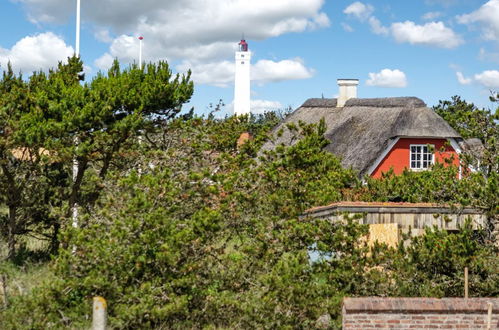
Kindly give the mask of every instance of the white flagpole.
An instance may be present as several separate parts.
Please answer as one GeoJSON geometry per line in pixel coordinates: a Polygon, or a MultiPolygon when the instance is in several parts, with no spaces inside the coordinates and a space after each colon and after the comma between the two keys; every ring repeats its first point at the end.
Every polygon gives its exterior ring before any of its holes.
{"type": "Polygon", "coordinates": [[[142,71],[143,64],[142,63],[142,49],[143,37],[141,36],[137,39],[139,39],[139,67],[142,71]]]}
{"type": "Polygon", "coordinates": [[[76,56],[79,56],[80,54],[80,1],[82,0],[77,0],[76,22],[76,44],[75,48],[76,56]]]}
{"type": "MultiPolygon", "coordinates": [[[[76,17],[76,30],[75,53],[78,58],[80,55],[80,4],[81,0],[77,0],[76,17]]],[[[76,203],[72,205],[72,226],[77,229],[78,226],[78,205],[76,203]]],[[[78,160],[74,156],[73,163],[72,173],[73,179],[73,184],[76,184],[77,176],[79,168],[78,160]]],[[[78,145],[78,140],[79,139],[75,138],[75,144],[78,145]]],[[[72,250],[75,250],[74,246],[72,250]]]]}

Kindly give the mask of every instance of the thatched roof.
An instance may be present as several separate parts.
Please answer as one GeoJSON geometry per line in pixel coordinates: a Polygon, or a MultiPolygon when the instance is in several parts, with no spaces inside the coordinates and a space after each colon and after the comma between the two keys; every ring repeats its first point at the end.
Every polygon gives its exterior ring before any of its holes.
{"type": "Polygon", "coordinates": [[[15,148],[10,150],[12,156],[18,160],[25,161],[35,161],[38,157],[43,156],[51,156],[51,154],[49,150],[43,148],[39,148],[38,151],[33,150],[26,147],[18,147],[20,148],[15,148]]]}
{"type": "Polygon", "coordinates": [[[323,117],[327,126],[325,137],[331,142],[325,149],[341,157],[343,166],[355,169],[364,174],[395,137],[461,138],[456,131],[421,100],[415,97],[398,97],[393,98],[351,99],[346,102],[345,106],[340,108],[336,107],[336,99],[309,99],[300,107],[292,113],[280,124],[274,130],[274,141],[269,141],[263,146],[263,150],[267,150],[281,144],[288,145],[292,143],[292,134],[285,125],[292,122],[318,123],[323,117]],[[276,133],[282,129],[283,133],[279,138],[276,133]]]}

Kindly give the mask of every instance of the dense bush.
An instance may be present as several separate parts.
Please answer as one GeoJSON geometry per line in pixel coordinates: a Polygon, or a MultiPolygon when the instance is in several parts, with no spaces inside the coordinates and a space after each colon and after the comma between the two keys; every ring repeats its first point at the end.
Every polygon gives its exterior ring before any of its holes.
{"type": "MultiPolygon", "coordinates": [[[[458,181],[456,168],[437,165],[430,171],[415,173],[407,171],[398,177],[389,172],[380,180],[367,179],[364,186],[353,171],[342,168],[339,159],[322,149],[326,146],[324,121],[316,125],[294,124],[289,127],[300,141],[290,147],[277,145],[266,153],[259,149],[271,129],[282,117],[273,113],[260,116],[218,119],[194,116],[192,111],[177,118],[181,104],[189,99],[193,88],[188,76],[172,76],[167,64],[121,70],[116,62],[106,76],[100,74],[89,84],[81,84],[76,80],[82,64],[76,57],[52,72],[35,74],[26,82],[8,70],[0,82],[0,115],[4,124],[0,144],[2,172],[0,199],[9,209],[0,213],[0,224],[7,224],[8,230],[0,232],[9,239],[10,260],[20,253],[18,235],[30,233],[50,238],[54,258],[43,271],[50,280],[10,298],[10,307],[0,311],[0,329],[89,328],[92,297],[98,295],[108,299],[110,327],[120,329],[175,328],[318,328],[317,320],[331,318],[330,328],[340,327],[341,300],[345,296],[462,296],[463,267],[470,267],[471,296],[498,296],[498,255],[488,232],[475,232],[468,225],[457,234],[431,229],[394,249],[381,245],[367,246],[367,227],[346,215],[342,223],[300,217],[307,208],[342,200],[431,202],[470,205],[484,210],[491,219],[497,218],[498,191],[496,123],[489,112],[477,111],[455,100],[436,109],[464,130],[486,128],[481,137],[486,148],[484,172],[468,173],[458,181]],[[27,146],[35,160],[18,167],[11,150],[27,146]],[[79,205],[78,229],[70,225],[71,206],[79,205]],[[236,143],[242,132],[250,132],[253,138],[238,147],[236,143]],[[73,159],[80,161],[76,180],[70,180],[73,159]],[[40,146],[51,152],[48,157],[39,155],[40,146]]],[[[9,263],[0,263],[0,271],[15,274],[21,269],[9,263]]]]}
{"type": "MultiPolygon", "coordinates": [[[[462,296],[463,267],[468,265],[471,275],[471,295],[498,295],[497,254],[468,228],[457,234],[429,230],[426,236],[414,238],[412,245],[395,249],[380,246],[370,249],[363,238],[368,228],[348,217],[341,223],[298,217],[306,208],[343,199],[341,192],[356,186],[358,182],[355,173],[341,168],[338,159],[324,151],[323,126],[302,125],[295,131],[303,137],[294,147],[280,147],[254,158],[264,134],[276,118],[270,117],[263,121],[231,118],[223,120],[195,118],[174,121],[167,127],[169,139],[151,135],[151,145],[137,144],[140,156],[134,157],[136,164],[126,176],[118,172],[106,184],[94,212],[86,214],[85,228],[66,231],[63,237],[69,248],[61,251],[53,263],[55,278],[51,284],[39,287],[30,295],[14,299],[11,308],[0,314],[6,327],[44,328],[69,326],[88,327],[91,298],[98,294],[108,299],[111,327],[119,328],[314,328],[320,315],[331,315],[331,327],[340,327],[341,297],[370,295],[393,296],[462,296]],[[254,133],[254,139],[240,148],[235,146],[235,138],[248,129],[254,133]]],[[[368,185],[371,198],[382,199],[391,189],[389,180],[402,180],[388,177],[376,187],[368,185]]],[[[409,196],[408,192],[400,191],[398,195],[409,196]]],[[[426,194],[424,190],[410,194],[426,194]]],[[[449,178],[455,177],[449,168],[449,178]]]]}

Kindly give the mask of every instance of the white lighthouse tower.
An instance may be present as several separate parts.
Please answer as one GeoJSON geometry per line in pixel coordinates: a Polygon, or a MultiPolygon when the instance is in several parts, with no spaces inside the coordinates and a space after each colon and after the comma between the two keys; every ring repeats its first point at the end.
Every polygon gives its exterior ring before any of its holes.
{"type": "Polygon", "coordinates": [[[237,116],[246,115],[250,113],[250,64],[251,54],[248,49],[248,44],[243,38],[239,44],[239,49],[235,55],[235,77],[234,100],[234,114],[237,116]]]}

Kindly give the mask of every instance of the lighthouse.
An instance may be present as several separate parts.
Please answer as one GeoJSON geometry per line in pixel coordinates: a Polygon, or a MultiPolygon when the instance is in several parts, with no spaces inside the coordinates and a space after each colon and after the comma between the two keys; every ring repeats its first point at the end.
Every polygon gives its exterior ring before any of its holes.
{"type": "Polygon", "coordinates": [[[250,64],[251,54],[248,49],[248,44],[243,38],[238,45],[239,47],[235,54],[235,76],[234,99],[234,115],[238,116],[250,114],[250,64]]]}

